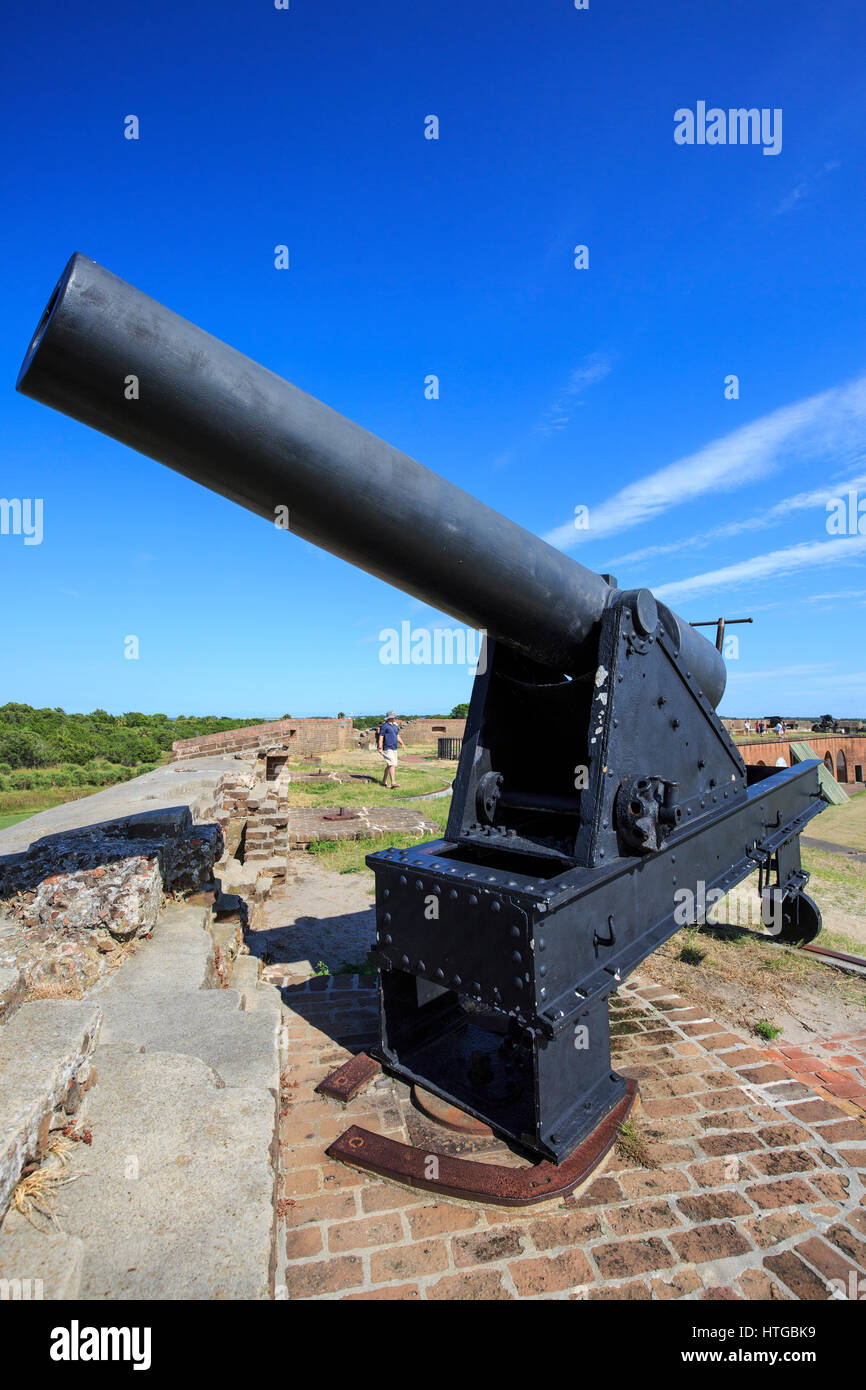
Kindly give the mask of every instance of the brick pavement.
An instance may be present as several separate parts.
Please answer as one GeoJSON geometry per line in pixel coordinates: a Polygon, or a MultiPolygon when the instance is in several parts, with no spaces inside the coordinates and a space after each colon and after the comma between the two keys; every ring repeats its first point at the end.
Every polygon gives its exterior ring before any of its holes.
{"type": "MultiPolygon", "coordinates": [[[[276,1280],[278,1297],[341,1299],[826,1299],[866,1284],[866,1127],[857,1098],[830,1095],[799,1078],[802,1058],[783,1048],[758,1048],[665,989],[633,977],[612,1001],[614,1059],[619,1071],[638,1078],[643,1102],[638,1120],[651,1168],[613,1153],[602,1173],[572,1198],[518,1211],[476,1206],[406,1189],[327,1159],[323,1149],[352,1122],[408,1142],[406,1088],[382,1076],[347,1107],[313,1092],[322,1076],[375,1038],[375,980],[371,977],[321,977],[286,990],[288,1061],[283,1088],[281,1225],[276,1280]]],[[[860,1035],[813,1045],[832,1054],[840,1070],[862,1055],[860,1035]]]]}

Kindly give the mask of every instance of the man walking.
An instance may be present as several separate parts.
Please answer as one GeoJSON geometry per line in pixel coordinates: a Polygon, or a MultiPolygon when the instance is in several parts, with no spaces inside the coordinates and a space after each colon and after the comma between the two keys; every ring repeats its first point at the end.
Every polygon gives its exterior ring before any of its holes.
{"type": "Polygon", "coordinates": [[[386,766],[383,778],[383,785],[393,789],[399,786],[395,779],[395,773],[398,760],[398,746],[405,749],[405,745],[399,733],[395,711],[389,711],[377,731],[377,739],[378,749],[385,761],[386,766]]]}

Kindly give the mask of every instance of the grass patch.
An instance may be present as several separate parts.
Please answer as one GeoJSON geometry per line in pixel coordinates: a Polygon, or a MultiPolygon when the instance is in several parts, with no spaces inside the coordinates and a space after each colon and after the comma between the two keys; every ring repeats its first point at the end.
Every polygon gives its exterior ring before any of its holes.
{"type": "Polygon", "coordinates": [[[415,833],[393,832],[380,836],[367,836],[354,840],[325,840],[312,843],[307,852],[316,855],[327,868],[341,874],[370,872],[365,863],[365,857],[369,853],[387,848],[407,849],[425,841],[442,837],[447,820],[450,797],[426,804],[423,812],[425,819],[435,822],[437,829],[421,835],[415,833]]]}
{"type": "Polygon", "coordinates": [[[658,1164],[652,1157],[649,1143],[639,1123],[630,1119],[620,1125],[615,1143],[615,1150],[620,1157],[641,1167],[649,1169],[657,1168],[658,1164]]]}
{"type": "Polygon", "coordinates": [[[686,964],[694,966],[700,965],[707,955],[707,951],[691,944],[688,944],[683,946],[678,955],[678,959],[686,964]]]}
{"type": "Polygon", "coordinates": [[[848,846],[862,851],[866,849],[866,793],[860,793],[841,805],[828,807],[810,823],[805,832],[808,836],[848,846]]]}
{"type": "Polygon", "coordinates": [[[782,1029],[766,1020],[758,1020],[753,1025],[753,1031],[758,1035],[767,1041],[771,1041],[781,1034],[782,1029]]]}
{"type": "Polygon", "coordinates": [[[56,1135],[49,1139],[41,1162],[28,1166],[24,1171],[12,1194],[11,1206],[44,1234],[60,1230],[56,1215],[57,1189],[72,1180],[63,1173],[68,1164],[68,1154],[72,1147],[70,1140],[60,1135],[56,1135]]]}

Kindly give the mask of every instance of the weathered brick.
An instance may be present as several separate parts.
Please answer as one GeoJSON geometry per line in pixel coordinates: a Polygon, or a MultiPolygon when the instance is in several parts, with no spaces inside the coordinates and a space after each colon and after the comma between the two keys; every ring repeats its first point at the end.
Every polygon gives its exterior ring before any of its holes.
{"type": "Polygon", "coordinates": [[[682,1261],[693,1265],[746,1253],[752,1248],[751,1244],[739,1230],[730,1222],[722,1222],[717,1224],[700,1226],[688,1231],[674,1233],[670,1239],[682,1261]]]}
{"type": "Polygon", "coordinates": [[[758,1136],[770,1147],[793,1145],[811,1141],[813,1137],[808,1130],[792,1122],[783,1122],[762,1127],[757,1130],[758,1136]]]}
{"type": "Polygon", "coordinates": [[[297,1200],[287,1213],[285,1219],[287,1226],[297,1227],[308,1222],[335,1219],[348,1219],[356,1214],[356,1205],[354,1191],[349,1192],[322,1194],[297,1200]]]}
{"type": "Polygon", "coordinates": [[[706,1134],[698,1138],[699,1147],[709,1154],[714,1155],[749,1153],[762,1147],[761,1142],[752,1132],[744,1131],[735,1131],[727,1134],[706,1134]]]}
{"type": "Polygon", "coordinates": [[[431,1300],[456,1301],[501,1301],[513,1299],[511,1292],[504,1287],[501,1273],[494,1270],[474,1270],[446,1276],[427,1288],[426,1297],[431,1300]]]}
{"type": "MultiPolygon", "coordinates": [[[[578,1210],[563,1216],[553,1216],[534,1220],[528,1228],[537,1250],[546,1250],[557,1247],[571,1245],[601,1234],[601,1224],[598,1216],[586,1211],[578,1210]]],[[[608,1212],[608,1220],[612,1213],[608,1212]]]]}
{"type": "Polygon", "coordinates": [[[639,1300],[650,1301],[652,1296],[650,1288],[645,1282],[636,1280],[628,1283],[608,1286],[587,1288],[585,1292],[572,1295],[576,1298],[584,1297],[588,1301],[632,1301],[639,1300]]]}
{"type": "Polygon", "coordinates": [[[479,1213],[471,1208],[448,1203],[436,1203],[417,1208],[407,1213],[412,1237],[417,1240],[456,1232],[474,1227],[478,1224],[479,1213]]]}
{"type": "Polygon", "coordinates": [[[827,1229],[826,1237],[861,1267],[866,1271],[866,1244],[855,1236],[845,1225],[836,1224],[827,1229]]]}
{"type": "Polygon", "coordinates": [[[746,1189],[746,1196],[757,1206],[763,1209],[779,1208],[795,1205],[801,1205],[816,1201],[816,1193],[800,1178],[792,1178],[764,1184],[757,1184],[746,1189]]]}
{"type": "Polygon", "coordinates": [[[802,1149],[784,1149],[753,1154],[750,1161],[752,1166],[759,1172],[769,1176],[804,1171],[815,1168],[815,1161],[811,1154],[802,1149]]]}
{"type": "Polygon", "coordinates": [[[795,1120],[800,1120],[812,1123],[823,1120],[843,1120],[847,1118],[846,1112],[839,1107],[821,1099],[814,1099],[807,1101],[799,1102],[789,1107],[791,1114],[795,1120]]]}
{"type": "Polygon", "coordinates": [[[766,1062],[764,1054],[751,1047],[742,1047],[725,1052],[724,1060],[727,1065],[738,1069],[748,1065],[762,1064],[766,1062]]]}
{"type": "Polygon", "coordinates": [[[511,1228],[500,1228],[454,1237],[451,1242],[451,1249],[455,1265],[459,1267],[490,1263],[519,1255],[523,1247],[518,1232],[511,1228]]]}
{"type": "Polygon", "coordinates": [[[817,1237],[813,1236],[797,1245],[795,1249],[827,1279],[841,1279],[847,1287],[852,1272],[858,1279],[862,1276],[862,1271],[858,1269],[829,1244],[817,1237]]]}
{"type": "Polygon", "coordinates": [[[528,1258],[512,1263],[509,1267],[519,1294],[525,1297],[553,1293],[592,1283],[593,1277],[590,1267],[581,1251],[570,1251],[559,1255],[528,1258]]]}
{"type": "Polygon", "coordinates": [[[740,1181],[746,1177],[752,1176],[752,1171],[746,1159],[735,1155],[724,1158],[719,1158],[691,1165],[687,1171],[692,1178],[700,1187],[715,1189],[725,1184],[740,1181]]]}
{"type": "Polygon", "coordinates": [[[734,1217],[749,1214],[752,1208],[739,1193],[728,1191],[715,1193],[707,1193],[696,1196],[677,1199],[677,1206],[688,1219],[695,1223],[734,1217]]]}
{"type": "Polygon", "coordinates": [[[739,1277],[738,1281],[746,1298],[755,1301],[785,1301],[788,1297],[770,1277],[762,1270],[750,1269],[743,1272],[739,1277]]]}
{"type": "Polygon", "coordinates": [[[801,1212],[788,1212],[778,1211],[768,1215],[745,1222],[743,1228],[759,1248],[766,1249],[811,1228],[811,1221],[801,1212]]]}
{"type": "Polygon", "coordinates": [[[575,1205],[582,1208],[621,1201],[624,1194],[618,1183],[612,1177],[604,1176],[590,1182],[583,1192],[575,1198],[575,1205]]]}
{"type": "Polygon", "coordinates": [[[668,1247],[659,1237],[651,1237],[645,1240],[622,1241],[594,1247],[591,1253],[603,1277],[607,1279],[624,1279],[648,1272],[671,1267],[677,1262],[668,1247]]]}
{"type": "Polygon", "coordinates": [[[643,1102],[643,1110],[646,1116],[650,1119],[691,1114],[698,1110],[698,1102],[688,1097],[676,1097],[672,1098],[649,1099],[643,1102]]]}
{"type": "Polygon", "coordinates": [[[420,1287],[416,1284],[403,1284],[386,1286],[379,1288],[345,1295],[343,1301],[420,1301],[421,1297],[420,1287]]]}
{"type": "Polygon", "coordinates": [[[658,1277],[652,1280],[651,1285],[652,1291],[656,1299],[666,1301],[682,1298],[700,1287],[700,1280],[693,1270],[687,1269],[678,1269],[673,1272],[670,1278],[658,1277]]]}
{"type": "Polygon", "coordinates": [[[809,1301],[825,1300],[829,1298],[829,1293],[823,1281],[807,1267],[799,1257],[790,1250],[776,1255],[771,1255],[764,1258],[763,1264],[790,1289],[797,1299],[809,1301]]]}
{"type": "Polygon", "coordinates": [[[376,1252],[371,1257],[371,1279],[373,1283],[382,1283],[399,1279],[407,1280],[420,1275],[434,1273],[447,1269],[448,1263],[446,1244],[442,1241],[426,1241],[376,1252]]]}
{"type": "Polygon", "coordinates": [[[314,1298],[360,1285],[363,1281],[363,1265],[359,1256],[350,1255],[332,1259],[325,1259],[288,1266],[285,1271],[284,1281],[290,1299],[314,1298]]]}
{"type": "Polygon", "coordinates": [[[323,1247],[321,1232],[317,1226],[308,1226],[286,1232],[285,1246],[286,1258],[292,1260],[303,1258],[308,1258],[319,1253],[323,1247]]]}
{"type": "Polygon", "coordinates": [[[863,1140],[866,1135],[866,1125],[863,1121],[853,1118],[840,1121],[822,1124],[818,1131],[822,1140],[836,1143],[846,1140],[863,1140]]]}
{"type": "Polygon", "coordinates": [[[850,1180],[845,1174],[825,1173],[810,1174],[810,1181],[813,1186],[819,1189],[821,1193],[832,1201],[840,1202],[846,1200],[850,1186],[850,1180]]]}
{"type": "Polygon", "coordinates": [[[403,1229],[399,1215],[375,1215],[332,1225],[328,1228],[328,1247],[330,1251],[338,1252],[396,1243],[403,1239],[403,1229]]]}
{"type": "Polygon", "coordinates": [[[394,1186],[390,1183],[373,1181],[366,1186],[360,1195],[362,1211],[366,1214],[372,1214],[385,1211],[402,1210],[411,1200],[410,1194],[394,1186]]]}
{"type": "Polygon", "coordinates": [[[615,1235],[625,1234],[630,1235],[652,1230],[667,1229],[681,1224],[680,1219],[669,1203],[660,1200],[607,1210],[606,1221],[615,1235]]]}
{"type": "Polygon", "coordinates": [[[751,1123],[751,1116],[744,1110],[740,1109],[711,1111],[699,1117],[699,1127],[704,1130],[742,1130],[751,1123]]]}
{"type": "Polygon", "coordinates": [[[657,1170],[643,1170],[624,1173],[619,1180],[625,1198],[640,1198],[663,1194],[682,1192],[689,1189],[689,1181],[682,1171],[675,1169],[668,1172],[657,1170]]]}

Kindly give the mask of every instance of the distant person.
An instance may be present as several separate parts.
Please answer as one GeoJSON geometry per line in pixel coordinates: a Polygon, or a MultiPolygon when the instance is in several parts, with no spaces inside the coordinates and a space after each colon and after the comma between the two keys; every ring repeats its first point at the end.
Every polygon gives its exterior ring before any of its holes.
{"type": "Polygon", "coordinates": [[[395,780],[395,774],[398,761],[398,747],[405,749],[405,745],[399,733],[397,722],[397,714],[393,711],[389,711],[377,731],[377,743],[378,749],[386,764],[382,784],[395,790],[399,785],[395,780]]]}
{"type": "Polygon", "coordinates": [[[775,727],[775,731],[778,736],[782,736],[784,732],[784,726],[780,720],[775,727]]]}
{"type": "Polygon", "coordinates": [[[763,732],[763,722],[760,718],[756,723],[756,733],[760,736],[763,732]]]}
{"type": "Polygon", "coordinates": [[[747,737],[749,736],[751,731],[751,725],[748,719],[744,723],[744,731],[747,737]]]}

